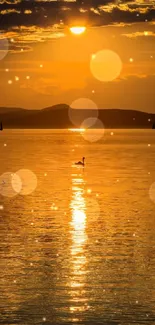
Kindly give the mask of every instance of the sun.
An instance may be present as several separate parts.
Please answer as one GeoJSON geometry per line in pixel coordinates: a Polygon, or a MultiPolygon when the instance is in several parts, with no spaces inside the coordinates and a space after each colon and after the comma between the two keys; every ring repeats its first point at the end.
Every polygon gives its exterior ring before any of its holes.
{"type": "Polygon", "coordinates": [[[70,31],[74,34],[79,35],[85,32],[86,28],[87,27],[81,26],[73,26],[75,27],[70,27],[70,31]]]}

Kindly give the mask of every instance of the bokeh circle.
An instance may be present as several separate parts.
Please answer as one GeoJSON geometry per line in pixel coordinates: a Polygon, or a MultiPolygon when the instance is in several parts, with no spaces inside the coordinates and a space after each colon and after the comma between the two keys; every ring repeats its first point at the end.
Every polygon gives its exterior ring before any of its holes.
{"type": "Polygon", "coordinates": [[[21,190],[22,186],[22,183],[20,178],[17,174],[9,172],[5,172],[7,173],[3,173],[0,177],[0,193],[2,196],[9,197],[9,198],[13,197],[18,194],[21,190]]]}
{"type": "Polygon", "coordinates": [[[91,58],[90,64],[90,68],[91,72],[96,79],[100,81],[107,82],[112,81],[117,78],[120,74],[122,69],[122,62],[118,54],[110,50],[106,49],[98,52],[94,55],[91,58]]]}
{"type": "Polygon", "coordinates": [[[81,128],[86,130],[82,134],[83,138],[88,141],[91,142],[96,142],[101,139],[104,135],[105,129],[103,124],[101,120],[94,118],[89,118],[85,120],[84,121],[81,125],[81,128]]]}
{"type": "Polygon", "coordinates": [[[155,182],[150,186],[149,193],[150,198],[155,204],[155,182]]]}
{"type": "Polygon", "coordinates": [[[69,117],[69,118],[73,125],[74,125],[77,127],[78,127],[82,124],[84,120],[91,117],[92,118],[98,118],[98,108],[95,102],[88,98],[79,98],[75,100],[71,103],[68,113],[69,117]]]}
{"type": "Polygon", "coordinates": [[[3,36],[4,35],[0,34],[0,60],[2,60],[7,55],[9,48],[9,43],[7,39],[8,38],[3,38],[3,36]]]}
{"type": "Polygon", "coordinates": [[[27,169],[21,169],[16,172],[16,175],[20,177],[22,183],[22,187],[20,193],[20,195],[28,195],[35,191],[35,190],[37,186],[37,178],[35,174],[31,170],[27,169]]]}

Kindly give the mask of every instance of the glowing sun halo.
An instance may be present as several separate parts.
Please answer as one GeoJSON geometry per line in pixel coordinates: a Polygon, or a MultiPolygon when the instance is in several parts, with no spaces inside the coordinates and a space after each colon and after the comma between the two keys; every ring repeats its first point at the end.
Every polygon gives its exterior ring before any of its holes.
{"type": "Polygon", "coordinates": [[[79,35],[85,32],[86,28],[87,27],[73,26],[75,27],[71,27],[70,30],[73,34],[79,35]]]}

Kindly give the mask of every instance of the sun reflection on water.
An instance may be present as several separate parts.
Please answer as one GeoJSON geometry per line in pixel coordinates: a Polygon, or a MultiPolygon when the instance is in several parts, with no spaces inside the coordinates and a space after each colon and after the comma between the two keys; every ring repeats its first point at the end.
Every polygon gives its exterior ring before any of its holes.
{"type": "MultiPolygon", "coordinates": [[[[86,295],[85,287],[87,272],[87,267],[86,269],[87,261],[85,246],[87,241],[86,226],[87,221],[86,208],[86,204],[84,194],[84,188],[85,184],[82,174],[72,174],[72,195],[70,204],[71,214],[70,231],[72,243],[70,248],[71,260],[71,265],[70,288],[71,302],[70,311],[71,313],[82,312],[88,309],[87,299],[86,295]]],[[[76,314],[73,316],[77,316],[76,314]]]]}

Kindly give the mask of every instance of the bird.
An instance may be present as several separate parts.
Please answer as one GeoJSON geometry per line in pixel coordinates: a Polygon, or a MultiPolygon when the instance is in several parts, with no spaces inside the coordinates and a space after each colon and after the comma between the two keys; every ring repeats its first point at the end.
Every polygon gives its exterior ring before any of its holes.
{"type": "Polygon", "coordinates": [[[76,162],[75,165],[79,165],[84,166],[85,164],[85,156],[84,158],[83,156],[82,161],[76,162]]]}

